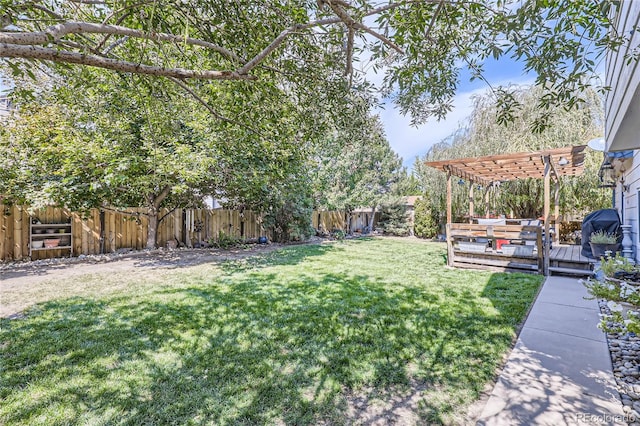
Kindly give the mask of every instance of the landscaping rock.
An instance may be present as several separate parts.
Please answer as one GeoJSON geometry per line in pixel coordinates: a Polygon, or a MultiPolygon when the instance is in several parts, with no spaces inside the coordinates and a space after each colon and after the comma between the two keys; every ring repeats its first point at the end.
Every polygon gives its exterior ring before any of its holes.
{"type": "MultiPolygon", "coordinates": [[[[640,369],[638,364],[640,363],[640,344],[637,336],[630,336],[626,333],[609,332],[607,336],[613,370],[624,411],[628,418],[630,426],[636,425],[640,425],[637,421],[640,419],[640,369]]],[[[605,301],[600,300],[599,303],[601,313],[605,315],[610,315],[611,313],[605,301]]],[[[609,326],[616,326],[612,322],[609,326]]]]}

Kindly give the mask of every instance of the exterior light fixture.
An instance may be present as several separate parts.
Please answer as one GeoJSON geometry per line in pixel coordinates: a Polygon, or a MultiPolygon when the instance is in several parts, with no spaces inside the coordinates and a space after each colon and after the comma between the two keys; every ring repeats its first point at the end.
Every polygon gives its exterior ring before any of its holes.
{"type": "Polygon", "coordinates": [[[614,169],[612,165],[608,159],[605,159],[600,168],[598,172],[598,176],[600,181],[600,188],[615,188],[617,183],[616,180],[616,174],[614,169]]]}
{"type": "Polygon", "coordinates": [[[458,184],[460,185],[464,185],[465,183],[466,182],[462,179],[459,179],[458,184]]]}

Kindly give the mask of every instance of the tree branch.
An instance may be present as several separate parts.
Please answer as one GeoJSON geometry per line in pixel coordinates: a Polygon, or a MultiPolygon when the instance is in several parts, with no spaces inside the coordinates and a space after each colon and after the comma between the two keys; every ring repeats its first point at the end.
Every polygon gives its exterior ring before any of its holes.
{"type": "MultiPolygon", "coordinates": [[[[349,26],[350,24],[339,17],[331,18],[318,20],[304,24],[296,24],[284,30],[266,47],[239,70],[238,73],[243,74],[247,73],[262,61],[285,40],[287,36],[295,32],[318,27],[324,25],[328,25],[343,22],[349,26]]],[[[351,18],[349,18],[353,26],[372,35],[404,55],[404,51],[398,46],[386,37],[374,31],[368,27],[355,21],[351,18]]],[[[384,11],[393,9],[401,6],[407,3],[394,3],[371,10],[364,14],[365,17],[375,15],[384,11]]],[[[422,1],[419,0],[407,2],[410,3],[419,3],[422,1]]],[[[429,1],[438,1],[436,0],[426,0],[429,1]]]]}
{"type": "Polygon", "coordinates": [[[0,43],[0,57],[46,60],[92,66],[118,71],[157,76],[172,77],[182,79],[193,78],[207,80],[253,80],[255,77],[231,71],[200,71],[178,68],[169,68],[140,64],[97,56],[33,46],[25,46],[0,43]]]}
{"type": "MultiPolygon", "coordinates": [[[[306,23],[295,24],[284,30],[267,46],[253,58],[247,61],[224,47],[199,39],[164,33],[146,32],[116,25],[108,25],[104,23],[72,22],[62,23],[37,32],[0,32],[0,57],[49,60],[59,62],[66,62],[93,66],[125,72],[172,77],[180,79],[189,78],[232,80],[243,79],[251,79],[247,74],[283,43],[287,36],[296,32],[321,26],[345,22],[349,28],[356,28],[373,36],[400,53],[405,53],[402,49],[385,36],[354,20],[343,10],[349,3],[339,0],[327,1],[334,11],[341,10],[338,17],[322,19],[306,23]],[[106,58],[94,50],[95,55],[87,55],[80,53],[38,47],[34,45],[46,45],[56,41],[69,34],[103,34],[108,35],[99,44],[100,49],[111,34],[148,40],[190,44],[213,50],[230,59],[244,64],[237,72],[225,71],[201,71],[145,65],[106,58]]],[[[432,3],[452,0],[408,0],[392,3],[366,11],[362,16],[367,17],[410,4],[427,2],[432,3]]],[[[102,4],[103,2],[96,0],[73,0],[72,4],[102,4]]],[[[57,19],[61,18],[52,11],[42,9],[57,19]]],[[[132,7],[147,3],[143,0],[132,7]]],[[[108,19],[115,15],[111,14],[108,19]]]]}
{"type": "Polygon", "coordinates": [[[374,31],[370,28],[360,23],[355,22],[353,26],[356,28],[360,29],[377,38],[381,41],[389,46],[401,54],[405,54],[404,50],[396,44],[386,37],[379,33],[374,31]]]}
{"type": "Polygon", "coordinates": [[[258,54],[237,71],[241,74],[246,74],[263,60],[267,56],[281,44],[290,33],[294,31],[295,26],[286,29],[279,34],[278,37],[258,54]]]}
{"type": "Polygon", "coordinates": [[[425,32],[425,39],[429,39],[430,32],[431,32],[437,18],[444,5],[445,1],[446,0],[441,0],[438,5],[427,28],[425,32]]]}
{"type": "Polygon", "coordinates": [[[206,102],[187,85],[182,81],[176,78],[170,78],[170,80],[186,91],[197,101],[201,104],[215,117],[222,121],[239,126],[263,138],[263,139],[267,139],[265,136],[255,129],[245,124],[228,118],[221,115],[206,102]]]}
{"type": "Polygon", "coordinates": [[[161,204],[168,196],[170,194],[172,189],[171,186],[167,185],[162,190],[157,196],[153,197],[152,203],[155,209],[159,209],[159,208],[161,204]]]}
{"type": "Polygon", "coordinates": [[[348,28],[356,28],[362,30],[371,35],[377,38],[384,43],[388,45],[400,53],[404,55],[404,51],[398,46],[386,37],[382,35],[361,23],[354,20],[347,12],[344,8],[341,2],[334,0],[332,1],[328,1],[329,6],[340,19],[346,24],[348,28]]]}
{"type": "Polygon", "coordinates": [[[68,34],[108,34],[126,36],[154,41],[166,41],[182,43],[204,47],[218,52],[231,59],[237,59],[236,55],[227,49],[207,41],[164,33],[151,33],[120,26],[99,24],[82,22],[67,22],[47,28],[43,31],[27,33],[13,32],[0,32],[0,43],[5,43],[19,45],[45,45],[58,40],[68,34]]]}
{"type": "Polygon", "coordinates": [[[352,62],[353,58],[353,53],[354,37],[355,33],[353,27],[348,27],[347,47],[346,52],[346,69],[345,73],[349,78],[349,86],[351,86],[353,78],[353,66],[352,62]]]}

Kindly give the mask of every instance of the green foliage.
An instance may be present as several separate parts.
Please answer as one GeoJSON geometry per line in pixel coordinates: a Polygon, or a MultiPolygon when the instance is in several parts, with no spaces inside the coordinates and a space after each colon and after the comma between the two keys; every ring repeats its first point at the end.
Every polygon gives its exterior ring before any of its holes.
{"type": "MultiPolygon", "coordinates": [[[[13,94],[21,111],[42,107],[38,120],[20,124],[17,136],[1,135],[0,175],[3,197],[39,205],[53,203],[82,208],[103,204],[146,206],[153,212],[162,206],[187,206],[198,202],[204,194],[225,194],[236,204],[284,209],[292,197],[270,194],[293,176],[316,170],[308,162],[321,162],[321,186],[314,194],[317,203],[347,209],[376,205],[404,179],[397,156],[391,154],[377,119],[369,117],[371,108],[377,101],[371,94],[383,93],[417,122],[449,112],[463,65],[471,69],[474,78],[482,78],[483,60],[507,55],[524,61],[526,70],[536,71],[540,89],[525,102],[516,88],[499,88],[491,100],[490,122],[503,121],[520,130],[506,138],[495,132],[489,134],[474,122],[474,132],[499,143],[527,142],[522,129],[558,128],[562,137],[545,131],[551,141],[587,140],[594,132],[561,133],[585,121],[577,118],[558,126],[565,107],[581,113],[594,107],[585,82],[595,73],[594,56],[623,43],[628,35],[612,32],[610,17],[615,15],[615,1],[530,2],[516,8],[501,4],[488,6],[480,2],[419,2],[404,0],[379,8],[371,1],[352,2],[345,13],[364,22],[376,21],[391,42],[374,37],[361,49],[349,49],[349,36],[334,9],[303,0],[282,2],[205,0],[200,2],[142,2],[116,6],[101,2],[2,2],[2,25],[14,24],[5,37],[40,35],[51,25],[78,21],[92,24],[93,29],[105,24],[140,32],[143,36],[94,32],[51,34],[44,43],[53,53],[49,61],[34,62],[5,54],[0,63],[15,89],[13,94]],[[220,81],[148,78],[124,72],[101,71],[84,65],[91,55],[114,62],[222,73],[220,81]],[[364,54],[384,75],[384,82],[377,88],[350,69],[364,54]],[[56,121],[47,120],[46,108],[54,106],[56,121]],[[78,58],[79,64],[70,65],[61,53],[78,58]],[[256,60],[254,69],[242,71],[250,59],[256,60]],[[336,150],[331,140],[336,133],[339,140],[336,150]],[[201,40],[196,45],[177,37],[201,40]]],[[[602,200],[592,185],[577,185],[566,192],[574,205],[598,207],[602,200]]],[[[432,211],[444,212],[440,183],[434,185],[432,211]]],[[[455,217],[463,214],[464,195],[455,194],[455,217]]],[[[37,41],[33,46],[18,46],[26,52],[44,46],[37,41]]],[[[150,227],[149,245],[155,244],[154,227],[150,227]]],[[[0,57],[8,48],[5,42],[0,47],[0,57]]],[[[503,209],[505,200],[492,207],[503,209]]],[[[482,146],[474,138],[470,146],[482,146]]]]}
{"type": "Polygon", "coordinates": [[[399,236],[408,236],[410,232],[410,225],[409,218],[405,203],[402,197],[395,197],[382,204],[380,211],[380,216],[379,225],[385,234],[399,236]]]}
{"type": "Polygon", "coordinates": [[[348,127],[337,129],[334,135],[328,138],[323,151],[318,154],[318,172],[315,184],[318,204],[324,208],[349,211],[359,207],[376,207],[391,193],[399,191],[398,187],[408,186],[406,172],[402,167],[402,161],[391,148],[385,134],[379,116],[371,116],[368,108],[363,106],[354,111],[352,123],[348,127]]]}
{"type": "Polygon", "coordinates": [[[331,232],[332,237],[340,241],[345,239],[346,235],[344,231],[345,230],[337,229],[331,232]]]}
{"type": "Polygon", "coordinates": [[[618,236],[614,233],[609,233],[603,230],[599,230],[594,232],[590,234],[590,242],[596,244],[615,244],[618,240],[618,236]]]}
{"type": "Polygon", "coordinates": [[[287,186],[284,186],[285,191],[278,191],[279,197],[271,197],[269,198],[273,204],[267,207],[264,212],[263,221],[263,225],[271,234],[275,242],[303,241],[315,234],[315,230],[312,226],[311,222],[311,218],[313,211],[313,205],[309,190],[298,192],[287,186]]]}
{"type": "Polygon", "coordinates": [[[434,215],[433,211],[431,209],[431,203],[426,193],[421,199],[416,200],[414,208],[414,235],[421,238],[432,238],[436,236],[438,232],[438,222],[434,215]]]}
{"type": "MultiPolygon", "coordinates": [[[[345,9],[342,4],[296,0],[281,2],[259,0],[179,2],[110,4],[91,2],[47,2],[9,2],[3,7],[2,22],[12,23],[18,34],[43,31],[52,23],[81,22],[114,25],[152,35],[168,33],[169,39],[135,37],[129,33],[105,35],[91,31],[47,37],[46,43],[86,64],[83,55],[163,68],[182,68],[199,72],[215,70],[224,73],[220,78],[243,78],[248,73],[258,81],[279,75],[287,77],[286,85],[311,84],[320,79],[330,82],[329,87],[352,87],[357,90],[382,93],[398,105],[402,113],[411,115],[414,123],[424,122],[431,116],[442,117],[449,111],[464,67],[470,72],[472,79],[483,79],[485,60],[509,57],[523,63],[525,70],[535,73],[537,85],[546,88],[535,101],[543,112],[530,117],[529,127],[537,132],[553,119],[553,109],[559,106],[572,108],[586,100],[580,94],[598,72],[596,64],[604,53],[625,43],[629,35],[615,31],[613,23],[620,3],[608,0],[530,1],[514,7],[509,2],[495,1],[461,2],[421,2],[402,0],[383,6],[373,0],[353,2],[345,9]],[[366,60],[385,77],[377,88],[352,71],[352,63],[366,60]],[[375,30],[348,24],[356,36],[364,36],[367,31],[381,31],[385,36],[371,37],[361,46],[350,45],[353,33],[344,31],[344,19],[367,23],[376,21],[375,30]],[[183,36],[202,41],[196,45],[175,38],[183,36]],[[247,72],[243,67],[252,59],[257,66],[247,72]],[[350,80],[344,80],[345,68],[350,80]]],[[[523,106],[508,88],[496,88],[499,121],[512,120],[523,106]]],[[[28,75],[34,71],[31,62],[19,58],[28,56],[25,52],[5,60],[14,75],[28,75]]],[[[60,66],[41,64],[57,71],[70,66],[61,55],[50,55],[60,66]]],[[[201,95],[210,89],[209,85],[193,83],[191,88],[201,95]]],[[[316,92],[309,86],[309,93],[333,96],[331,92],[316,92]]]]}
{"type": "Polygon", "coordinates": [[[237,247],[243,244],[241,237],[236,237],[232,235],[227,234],[221,230],[220,230],[218,234],[217,239],[213,239],[213,238],[209,240],[209,244],[213,247],[222,249],[226,250],[237,247]]]}
{"type": "Polygon", "coordinates": [[[599,269],[608,277],[614,277],[614,273],[619,271],[628,272],[640,272],[640,266],[635,264],[634,262],[626,258],[619,253],[616,253],[615,256],[604,258],[604,256],[601,260],[599,269]]]}
{"type": "MultiPolygon", "coordinates": [[[[625,333],[629,332],[640,333],[640,284],[638,280],[640,273],[640,268],[635,262],[624,257],[618,253],[614,256],[601,258],[599,270],[602,274],[597,273],[598,279],[591,278],[584,280],[583,284],[592,298],[607,300],[608,314],[602,316],[598,327],[606,332],[625,333]]],[[[603,240],[612,235],[616,239],[614,234],[607,234],[603,232],[598,235],[603,240]]]]}
{"type": "Polygon", "coordinates": [[[591,298],[606,300],[609,313],[602,315],[597,327],[608,333],[620,333],[624,335],[628,332],[635,333],[640,333],[640,317],[638,309],[640,306],[640,292],[637,283],[632,285],[618,280],[614,281],[606,278],[598,280],[590,278],[582,282],[591,298]]]}
{"type": "MultiPolygon", "coordinates": [[[[311,175],[309,155],[326,129],[342,112],[344,86],[331,79],[331,63],[317,69],[324,78],[303,83],[280,84],[277,79],[257,82],[211,84],[197,99],[185,95],[182,87],[171,81],[116,74],[92,69],[57,69],[50,81],[25,81],[16,79],[15,99],[20,111],[0,133],[0,191],[6,199],[26,203],[35,207],[51,204],[63,205],[73,209],[84,209],[104,205],[148,207],[151,212],[163,207],[172,208],[199,205],[203,196],[223,194],[236,205],[257,206],[259,211],[271,206],[282,208],[286,204],[281,193],[293,190],[287,182],[297,182],[311,175]],[[18,97],[21,88],[31,88],[39,93],[39,98],[18,97]],[[332,94],[322,103],[312,93],[332,94]]],[[[148,241],[155,246],[155,227],[150,226],[148,241]]],[[[307,232],[292,231],[295,239],[307,232]]],[[[308,199],[310,189],[304,189],[308,199]]]]}

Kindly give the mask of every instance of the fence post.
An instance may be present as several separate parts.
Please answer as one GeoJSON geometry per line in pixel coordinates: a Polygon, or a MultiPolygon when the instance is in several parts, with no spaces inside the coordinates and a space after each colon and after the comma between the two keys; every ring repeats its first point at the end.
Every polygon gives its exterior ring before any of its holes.
{"type": "Polygon", "coordinates": [[[23,223],[22,206],[14,206],[13,219],[14,217],[14,260],[22,260],[23,256],[22,237],[23,223]]]}

